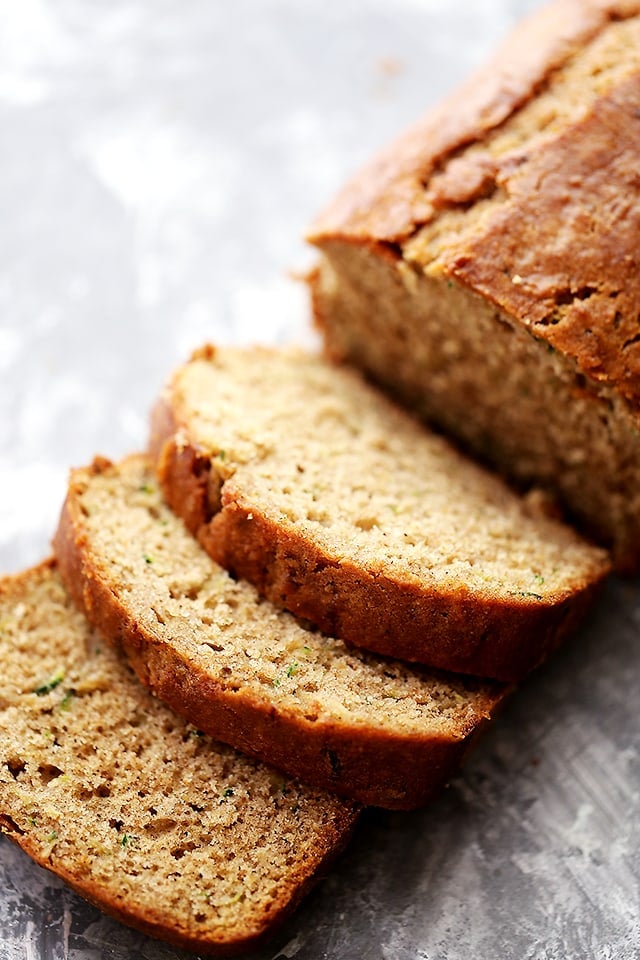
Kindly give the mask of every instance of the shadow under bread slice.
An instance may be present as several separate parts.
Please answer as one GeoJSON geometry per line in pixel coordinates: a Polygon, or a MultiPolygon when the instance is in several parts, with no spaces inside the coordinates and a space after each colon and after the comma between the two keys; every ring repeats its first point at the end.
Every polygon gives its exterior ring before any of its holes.
{"type": "Polygon", "coordinates": [[[77,892],[114,917],[149,934],[205,954],[243,951],[260,940],[298,903],[317,871],[345,844],[356,817],[356,807],[289,779],[202,734],[149,694],[122,658],[91,628],[66,593],[53,560],[22,574],[0,580],[0,654],[3,666],[0,687],[0,829],[38,863],[66,880],[77,892]]]}
{"type": "Polygon", "coordinates": [[[299,351],[206,347],[174,373],[155,410],[151,446],[166,499],[219,564],[252,583],[270,600],[319,626],[324,632],[382,654],[472,675],[515,681],[539,664],[578,623],[609,567],[608,557],[562,524],[546,516],[534,498],[522,498],[389,401],[356,374],[299,351]]]}
{"type": "Polygon", "coordinates": [[[304,628],[295,618],[263,599],[250,584],[237,581],[211,560],[165,503],[146,459],[132,456],[116,466],[98,459],[91,468],[74,471],[55,542],[62,578],[89,618],[111,640],[123,646],[140,678],[155,694],[206,732],[301,779],[369,804],[399,809],[420,806],[455,772],[471,737],[505,696],[504,686],[461,677],[443,675],[347,648],[343,642],[304,628]]]}

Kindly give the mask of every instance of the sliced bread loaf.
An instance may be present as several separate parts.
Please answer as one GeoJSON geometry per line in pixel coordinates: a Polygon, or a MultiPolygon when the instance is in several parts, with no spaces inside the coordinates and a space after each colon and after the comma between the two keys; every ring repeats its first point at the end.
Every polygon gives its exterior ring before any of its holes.
{"type": "Polygon", "coordinates": [[[505,695],[500,685],[435,675],[358,651],[350,652],[342,642],[305,629],[293,617],[260,598],[253,586],[235,581],[207,555],[163,501],[145,458],[131,457],[117,467],[98,460],[91,469],[74,471],[55,543],[62,576],[91,621],[111,639],[122,644],[141,679],[162,699],[206,732],[303,779],[367,803],[396,808],[414,807],[424,801],[454,773],[470,738],[505,695]]]}
{"type": "Polygon", "coordinates": [[[151,935],[205,953],[229,953],[244,950],[268,933],[297,903],[317,871],[342,847],[355,821],[354,806],[295,782],[207,738],[149,695],[113,650],[91,629],[66,594],[52,562],[0,583],[0,649],[4,673],[0,685],[0,828],[41,865],[59,875],[85,897],[116,918],[151,935]]]}
{"type": "Polygon", "coordinates": [[[165,496],[213,558],[238,576],[253,582],[265,596],[353,645],[445,669],[508,680],[520,678],[539,663],[579,619],[609,566],[607,556],[537,509],[535,501],[519,499],[504,484],[457,453],[441,438],[428,432],[356,375],[300,352],[207,347],[176,372],[155,409],[151,447],[165,496]]]}
{"type": "Polygon", "coordinates": [[[350,361],[519,483],[544,485],[559,495],[585,528],[612,548],[620,568],[640,565],[640,285],[638,281],[638,238],[640,234],[640,2],[636,0],[557,0],[520,25],[489,64],[364,168],[314,225],[310,238],[323,254],[312,281],[315,314],[332,357],[350,361]]]}

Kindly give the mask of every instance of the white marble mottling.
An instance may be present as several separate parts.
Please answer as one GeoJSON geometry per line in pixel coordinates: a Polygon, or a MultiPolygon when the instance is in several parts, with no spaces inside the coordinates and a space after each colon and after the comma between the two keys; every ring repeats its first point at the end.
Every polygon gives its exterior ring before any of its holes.
{"type": "MultiPolygon", "coordinates": [[[[313,215],[354,168],[476,65],[519,14],[534,8],[537,0],[340,0],[237,0],[232,4],[171,0],[0,0],[0,569],[11,572],[36,561],[48,550],[70,465],[85,463],[97,452],[116,457],[145,443],[147,410],[169,370],[205,339],[242,342],[311,341],[305,292],[289,273],[306,269],[311,259],[300,238],[313,215]]],[[[640,720],[637,708],[640,608],[637,584],[612,584],[588,628],[551,665],[525,685],[474,755],[464,775],[430,808],[407,816],[370,812],[348,853],[260,959],[343,960],[561,960],[594,957],[626,960],[640,955],[640,720]]],[[[0,840],[0,954],[4,960],[173,960],[181,955],[101,916],[7,843],[0,840]]]]}

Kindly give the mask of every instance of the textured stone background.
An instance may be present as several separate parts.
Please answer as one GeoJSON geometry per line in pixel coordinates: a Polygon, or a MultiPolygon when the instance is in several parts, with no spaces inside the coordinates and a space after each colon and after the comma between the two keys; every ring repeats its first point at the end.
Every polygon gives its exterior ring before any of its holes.
{"type": "MultiPolygon", "coordinates": [[[[311,259],[300,239],[305,226],[350,171],[478,63],[518,15],[535,7],[535,0],[340,0],[235,0],[234,4],[200,0],[0,0],[0,570],[11,571],[35,562],[47,551],[70,464],[83,464],[99,451],[114,458],[145,443],[147,408],[171,368],[205,339],[240,342],[310,340],[305,293],[288,272],[306,268],[311,259]]],[[[640,723],[638,707],[640,596],[636,585],[613,583],[588,627],[554,662],[529,681],[473,756],[463,776],[429,809],[410,815],[368,814],[350,850],[261,958],[364,960],[631,957],[640,956],[640,723]]],[[[4,840],[0,842],[0,954],[4,960],[175,959],[177,953],[100,916],[4,840]]]]}

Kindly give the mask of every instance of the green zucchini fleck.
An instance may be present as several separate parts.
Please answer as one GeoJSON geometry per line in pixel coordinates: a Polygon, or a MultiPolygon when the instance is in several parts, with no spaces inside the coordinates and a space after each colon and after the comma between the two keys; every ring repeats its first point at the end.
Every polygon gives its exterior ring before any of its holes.
{"type": "Polygon", "coordinates": [[[46,681],[34,688],[33,692],[40,696],[46,695],[56,688],[64,679],[64,670],[60,669],[46,681]]]}

